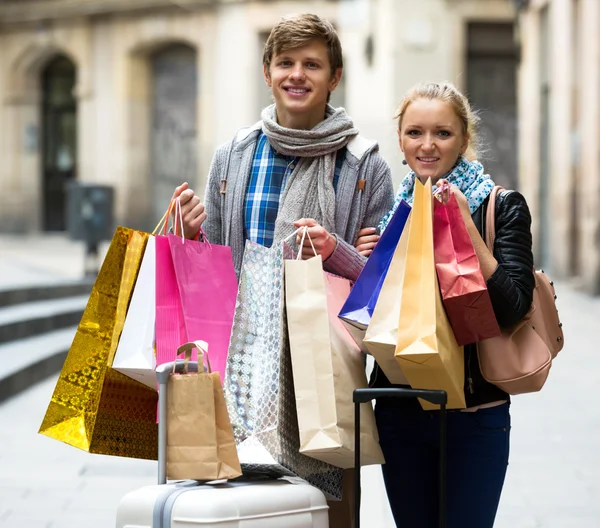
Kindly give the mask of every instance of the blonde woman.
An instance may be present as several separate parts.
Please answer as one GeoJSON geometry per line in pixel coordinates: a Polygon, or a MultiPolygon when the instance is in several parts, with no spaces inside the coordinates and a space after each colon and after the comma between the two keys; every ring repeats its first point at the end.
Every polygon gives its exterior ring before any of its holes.
{"type": "MultiPolygon", "coordinates": [[[[476,158],[476,117],[465,96],[449,83],[429,83],[416,86],[405,96],[397,112],[399,146],[411,171],[401,182],[396,201],[412,202],[415,179],[431,180],[435,187],[447,181],[457,199],[481,266],[498,323],[502,327],[510,328],[525,316],[531,305],[534,286],[530,209],[522,195],[513,191],[504,191],[498,195],[496,206],[496,239],[493,254],[488,250],[482,236],[489,193],[495,185],[476,158]]],[[[468,409],[448,412],[447,491],[447,528],[489,528],[493,526],[508,464],[510,430],[509,395],[484,380],[480,371],[475,343],[465,346],[465,395],[468,409]]],[[[425,528],[437,526],[439,427],[437,412],[423,411],[418,402],[378,399],[376,406],[377,424],[386,461],[383,471],[388,497],[397,526],[404,528],[425,528]]],[[[361,230],[356,246],[363,255],[368,255],[377,241],[376,228],[361,230]]],[[[371,387],[390,387],[391,383],[376,364],[371,380],[371,387]]],[[[393,210],[382,219],[378,230],[384,230],[393,210]]]]}

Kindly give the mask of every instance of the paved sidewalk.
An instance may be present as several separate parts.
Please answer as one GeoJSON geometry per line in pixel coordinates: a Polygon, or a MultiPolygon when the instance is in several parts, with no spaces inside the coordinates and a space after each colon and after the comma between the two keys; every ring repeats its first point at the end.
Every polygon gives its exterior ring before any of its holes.
{"type": "Polygon", "coordinates": [[[565,347],[553,364],[547,384],[540,393],[514,397],[511,409],[512,421],[510,464],[495,528],[600,528],[600,406],[597,401],[600,360],[596,330],[600,320],[600,300],[571,290],[564,284],[557,284],[558,306],[565,334],[565,347]]]}
{"type": "MultiPolygon", "coordinates": [[[[156,462],[88,454],[37,433],[55,384],[54,377],[0,406],[0,526],[8,528],[106,528],[114,525],[118,503],[126,493],[139,487],[156,484],[156,462]]],[[[378,466],[364,470],[364,527],[391,528],[395,525],[390,519],[378,466]]]]}
{"type": "MultiPolygon", "coordinates": [[[[512,440],[510,464],[495,528],[600,528],[600,408],[596,400],[600,361],[595,330],[600,318],[600,298],[592,298],[572,290],[566,284],[557,284],[558,304],[565,331],[566,345],[554,365],[548,382],[541,393],[514,397],[512,408],[512,440]]],[[[102,528],[113,526],[118,502],[127,491],[155,482],[155,463],[90,455],[36,433],[54,387],[53,378],[0,405],[0,526],[14,528],[102,528]]],[[[0,239],[0,288],[17,283],[42,283],[51,280],[78,279],[83,269],[83,247],[58,237],[34,238],[27,245],[4,237],[0,239]]],[[[363,503],[363,518],[365,528],[393,528],[378,467],[364,470],[363,503]]]]}

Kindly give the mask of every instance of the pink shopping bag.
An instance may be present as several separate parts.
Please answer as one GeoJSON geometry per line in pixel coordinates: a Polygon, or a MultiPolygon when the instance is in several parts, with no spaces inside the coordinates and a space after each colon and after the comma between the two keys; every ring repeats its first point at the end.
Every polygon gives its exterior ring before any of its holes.
{"type": "MultiPolygon", "coordinates": [[[[156,262],[156,314],[155,331],[156,353],[156,366],[176,360],[177,350],[181,345],[190,341],[187,334],[180,294],[172,258],[168,236],[156,236],[155,240],[156,262]]],[[[197,355],[191,359],[197,362],[197,355]]]]}
{"type": "Polygon", "coordinates": [[[222,382],[224,377],[238,289],[238,285],[230,247],[208,243],[204,235],[202,241],[186,240],[174,235],[167,235],[182,308],[184,322],[187,333],[187,342],[202,340],[208,343],[213,372],[219,372],[222,382]]]}

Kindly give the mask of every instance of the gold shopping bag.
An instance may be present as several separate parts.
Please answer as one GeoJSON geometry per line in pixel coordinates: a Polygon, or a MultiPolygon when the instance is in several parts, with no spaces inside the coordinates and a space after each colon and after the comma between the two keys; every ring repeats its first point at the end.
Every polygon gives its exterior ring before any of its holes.
{"type": "Polygon", "coordinates": [[[118,226],[114,235],[67,356],[39,432],[45,435],[91,453],[150,459],[157,459],[156,391],[137,382],[110,368],[113,360],[149,234],[118,226]]]}
{"type": "Polygon", "coordinates": [[[172,479],[216,480],[236,478],[242,474],[236,446],[219,373],[211,370],[205,342],[197,341],[179,346],[177,354],[185,353],[184,374],[174,374],[169,377],[167,391],[167,478],[172,479]],[[187,366],[193,349],[198,349],[198,372],[187,372],[187,366]],[[208,366],[208,372],[204,367],[204,358],[208,366]]]}
{"type": "MultiPolygon", "coordinates": [[[[398,339],[395,354],[396,359],[411,386],[416,389],[430,389],[445,390],[448,395],[448,408],[465,408],[464,383],[464,348],[458,345],[445,312],[435,270],[433,238],[432,193],[431,179],[424,185],[416,178],[414,192],[414,199],[409,232],[400,314],[398,328],[398,339]]],[[[423,409],[433,409],[438,407],[420,399],[423,409]]]]}

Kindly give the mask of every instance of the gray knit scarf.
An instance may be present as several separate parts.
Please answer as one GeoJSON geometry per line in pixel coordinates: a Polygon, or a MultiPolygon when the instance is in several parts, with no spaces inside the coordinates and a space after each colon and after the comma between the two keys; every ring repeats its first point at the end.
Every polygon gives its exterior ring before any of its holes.
{"type": "Polygon", "coordinates": [[[343,108],[335,109],[327,104],[324,120],[310,130],[301,130],[285,128],[277,124],[275,105],[271,105],[263,110],[261,115],[263,131],[272,146],[278,153],[289,156],[296,156],[301,158],[290,175],[280,198],[278,215],[275,223],[274,244],[282,241],[296,230],[292,223],[301,218],[313,218],[330,233],[335,230],[335,196],[333,181],[337,151],[346,145],[358,132],[343,108]]]}

